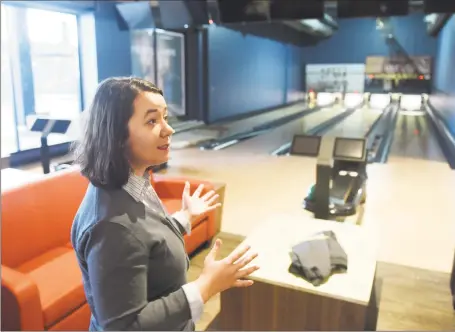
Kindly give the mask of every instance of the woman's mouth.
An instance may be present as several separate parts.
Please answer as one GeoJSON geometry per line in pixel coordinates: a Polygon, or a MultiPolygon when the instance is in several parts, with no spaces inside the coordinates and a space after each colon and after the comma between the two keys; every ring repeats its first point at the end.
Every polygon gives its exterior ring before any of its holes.
{"type": "Polygon", "coordinates": [[[158,147],[158,149],[163,151],[167,151],[169,150],[169,146],[171,145],[168,144],[164,144],[166,145],[162,145],[158,147]]]}

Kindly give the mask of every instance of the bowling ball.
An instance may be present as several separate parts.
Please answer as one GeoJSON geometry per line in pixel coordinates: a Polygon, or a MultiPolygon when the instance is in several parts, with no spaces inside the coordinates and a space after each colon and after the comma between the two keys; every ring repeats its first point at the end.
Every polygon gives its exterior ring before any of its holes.
{"type": "Polygon", "coordinates": [[[307,200],[310,201],[314,201],[315,197],[315,185],[312,185],[309,190],[307,194],[307,200]]]}

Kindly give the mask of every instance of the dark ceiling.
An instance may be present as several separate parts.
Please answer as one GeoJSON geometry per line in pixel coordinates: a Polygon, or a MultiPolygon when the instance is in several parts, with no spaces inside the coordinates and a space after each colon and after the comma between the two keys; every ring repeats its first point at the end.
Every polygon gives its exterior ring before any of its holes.
{"type": "Polygon", "coordinates": [[[184,31],[188,29],[203,29],[212,24],[224,26],[241,32],[301,46],[313,45],[324,39],[331,37],[338,27],[337,20],[342,18],[403,16],[413,12],[438,13],[445,16],[428,23],[428,29],[429,33],[439,30],[450,12],[455,12],[455,0],[333,0],[329,1],[317,0],[170,0],[130,1],[118,1],[117,7],[123,26],[129,29],[160,28],[169,30],[184,31]]]}

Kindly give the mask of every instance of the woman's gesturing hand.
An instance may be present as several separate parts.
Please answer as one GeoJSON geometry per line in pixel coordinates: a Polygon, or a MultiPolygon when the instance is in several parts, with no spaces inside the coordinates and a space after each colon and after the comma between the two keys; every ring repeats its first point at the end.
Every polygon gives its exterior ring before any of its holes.
{"type": "Polygon", "coordinates": [[[205,259],[203,270],[199,278],[195,281],[201,293],[204,303],[208,301],[214,295],[227,289],[234,287],[247,287],[253,285],[253,280],[242,280],[258,269],[260,268],[256,265],[245,267],[257,257],[257,253],[248,253],[250,247],[245,245],[241,245],[234,250],[230,255],[223,259],[217,261],[217,254],[222,243],[220,239],[216,239],[213,247],[205,259]]]}
{"type": "Polygon", "coordinates": [[[208,191],[205,195],[201,196],[204,186],[203,184],[200,184],[193,194],[192,196],[190,193],[190,183],[186,180],[182,198],[182,211],[186,211],[192,220],[202,214],[215,209],[221,206],[221,203],[217,202],[219,196],[214,190],[208,191]]]}

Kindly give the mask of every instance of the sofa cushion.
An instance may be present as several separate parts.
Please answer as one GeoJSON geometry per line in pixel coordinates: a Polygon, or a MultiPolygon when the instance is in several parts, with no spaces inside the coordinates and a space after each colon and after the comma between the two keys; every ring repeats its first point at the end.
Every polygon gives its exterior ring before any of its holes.
{"type": "Polygon", "coordinates": [[[50,328],[49,327],[49,331],[87,331],[89,330],[91,314],[91,310],[88,304],[86,303],[79,308],[70,315],[66,317],[62,320],[57,323],[50,328]]]}
{"type": "Polygon", "coordinates": [[[23,264],[15,269],[20,272],[28,274],[32,271],[37,269],[69,252],[69,248],[57,247],[57,248],[50,250],[39,256],[23,264]]]}
{"type": "Polygon", "coordinates": [[[81,273],[74,251],[68,248],[62,247],[58,247],[25,263],[17,268],[20,272],[28,274],[32,280],[36,283],[39,290],[41,304],[43,309],[45,326],[49,327],[79,307],[86,302],[81,273]]]}
{"type": "MultiPolygon", "coordinates": [[[[181,199],[163,199],[162,201],[168,212],[168,213],[172,214],[180,210],[182,205],[182,203],[181,199]]],[[[206,215],[202,215],[199,217],[194,219],[192,223],[192,227],[194,228],[204,220],[208,217],[206,215]]]]}

